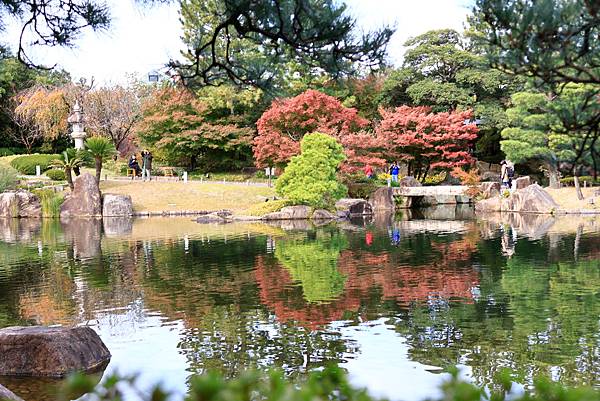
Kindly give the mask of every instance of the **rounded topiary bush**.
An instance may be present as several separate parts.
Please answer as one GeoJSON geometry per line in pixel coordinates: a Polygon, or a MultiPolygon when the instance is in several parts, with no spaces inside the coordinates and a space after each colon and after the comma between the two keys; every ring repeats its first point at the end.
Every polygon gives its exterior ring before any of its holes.
{"type": "Polygon", "coordinates": [[[293,204],[300,205],[307,205],[317,208],[332,208],[335,202],[347,194],[347,188],[337,179],[337,170],[341,162],[346,158],[341,144],[331,136],[319,133],[313,133],[304,136],[301,142],[301,154],[293,157],[282,175],[277,179],[276,186],[277,193],[288,200],[293,204]]]}
{"type": "Polygon", "coordinates": [[[52,161],[60,158],[60,156],[56,154],[34,154],[32,155],[28,155],[17,157],[10,162],[11,166],[16,169],[19,173],[27,175],[36,175],[36,167],[38,164],[43,172],[49,169],[52,161]]]}
{"type": "Polygon", "coordinates": [[[65,172],[63,170],[57,169],[51,169],[46,172],[46,176],[49,178],[54,181],[62,181],[66,180],[65,172]]]}

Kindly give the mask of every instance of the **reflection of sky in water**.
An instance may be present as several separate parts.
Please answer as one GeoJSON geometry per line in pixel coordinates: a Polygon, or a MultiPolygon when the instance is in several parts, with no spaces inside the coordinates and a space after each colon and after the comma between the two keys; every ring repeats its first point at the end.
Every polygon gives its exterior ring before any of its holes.
{"type": "MultiPolygon", "coordinates": [[[[157,313],[141,309],[141,304],[137,304],[127,308],[126,314],[113,314],[107,311],[98,313],[98,319],[94,322],[89,322],[99,334],[111,352],[112,358],[105,372],[105,377],[117,371],[121,375],[139,374],[138,383],[141,389],[146,390],[152,388],[156,383],[161,383],[167,391],[181,395],[172,399],[180,399],[187,390],[186,380],[190,374],[184,369],[187,359],[178,351],[179,334],[184,328],[183,321],[169,321],[157,313]]],[[[137,397],[130,393],[132,401],[137,397]]]]}

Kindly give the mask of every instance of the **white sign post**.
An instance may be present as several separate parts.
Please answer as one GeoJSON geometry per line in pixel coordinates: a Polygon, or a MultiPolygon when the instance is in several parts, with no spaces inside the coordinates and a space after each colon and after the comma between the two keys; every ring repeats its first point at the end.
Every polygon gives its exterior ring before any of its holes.
{"type": "Polygon", "coordinates": [[[37,177],[41,176],[41,167],[38,165],[36,165],[36,176],[39,176],[37,177]]]}
{"type": "Polygon", "coordinates": [[[183,173],[183,179],[184,183],[187,183],[188,181],[188,173],[189,172],[185,171],[183,173]]]}

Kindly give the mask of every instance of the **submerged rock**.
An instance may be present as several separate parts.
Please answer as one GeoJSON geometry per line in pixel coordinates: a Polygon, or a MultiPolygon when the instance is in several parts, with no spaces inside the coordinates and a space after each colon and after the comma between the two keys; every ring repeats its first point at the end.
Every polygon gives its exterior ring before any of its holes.
{"type": "Polygon", "coordinates": [[[23,401],[22,399],[17,396],[9,390],[0,384],[0,400],[5,401],[23,401]]]}
{"type": "Polygon", "coordinates": [[[60,218],[79,217],[94,217],[102,215],[102,203],[101,194],[95,177],[88,173],[84,173],[78,177],[74,182],[74,189],[72,193],[66,197],[65,202],[61,205],[60,218]]]}
{"type": "Polygon", "coordinates": [[[15,191],[9,191],[0,193],[0,217],[11,218],[38,218],[42,217],[42,212],[40,199],[37,196],[30,192],[25,190],[19,190],[15,191]]]}
{"type": "Polygon", "coordinates": [[[75,371],[88,372],[93,372],[102,368],[110,361],[111,354],[96,332],[88,327],[78,327],[72,328],[32,326],[34,327],[11,327],[0,330],[0,375],[11,376],[64,377],[75,371]]]}

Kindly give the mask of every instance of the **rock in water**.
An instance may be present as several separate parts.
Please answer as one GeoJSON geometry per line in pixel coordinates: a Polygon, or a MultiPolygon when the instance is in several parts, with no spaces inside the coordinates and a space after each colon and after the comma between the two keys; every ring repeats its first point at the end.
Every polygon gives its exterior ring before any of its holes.
{"type": "Polygon", "coordinates": [[[335,205],[337,211],[347,212],[350,216],[369,215],[373,214],[373,210],[370,203],[362,199],[352,199],[346,198],[344,199],[340,199],[335,205]]]}
{"type": "Polygon", "coordinates": [[[132,200],[130,195],[111,194],[104,194],[102,197],[102,215],[105,217],[129,217],[133,215],[133,211],[132,200]]]}
{"type": "Polygon", "coordinates": [[[491,198],[499,195],[501,190],[501,187],[500,182],[482,182],[480,185],[480,189],[482,193],[482,198],[485,199],[491,198]]]}
{"type": "Polygon", "coordinates": [[[32,326],[34,327],[12,327],[0,329],[0,375],[9,376],[64,377],[75,371],[88,372],[93,372],[102,368],[109,362],[111,356],[109,351],[95,331],[88,327],[79,327],[73,328],[32,326]]]}
{"type": "Polygon", "coordinates": [[[102,203],[101,194],[97,183],[95,177],[88,173],[84,173],[77,178],[74,183],[74,189],[72,193],[66,197],[65,202],[61,205],[60,218],[79,217],[93,217],[102,215],[102,203]]]}
{"type": "Polygon", "coordinates": [[[316,210],[315,210],[311,217],[312,220],[316,220],[325,221],[337,219],[335,218],[338,217],[327,210],[323,209],[318,209],[316,210]]]}
{"type": "Polygon", "coordinates": [[[38,218],[42,217],[42,213],[41,204],[39,198],[31,192],[24,190],[19,190],[15,191],[8,191],[0,194],[0,217],[13,218],[38,218]]]}
{"type": "Polygon", "coordinates": [[[312,212],[312,208],[308,206],[302,205],[298,205],[292,206],[283,207],[280,211],[276,212],[269,213],[263,216],[263,220],[302,220],[309,219],[312,212]]]}
{"type": "Polygon", "coordinates": [[[537,184],[533,184],[523,189],[517,190],[507,197],[499,196],[484,200],[476,203],[475,209],[480,212],[505,211],[527,213],[538,213],[547,214],[552,213],[557,210],[559,206],[549,194],[537,184]]]}
{"type": "Polygon", "coordinates": [[[373,210],[395,210],[395,204],[393,194],[393,189],[390,187],[381,187],[374,191],[369,198],[373,210]]]}
{"type": "Polygon", "coordinates": [[[17,396],[9,390],[1,385],[0,386],[0,400],[5,401],[23,401],[22,399],[17,396]]]}

